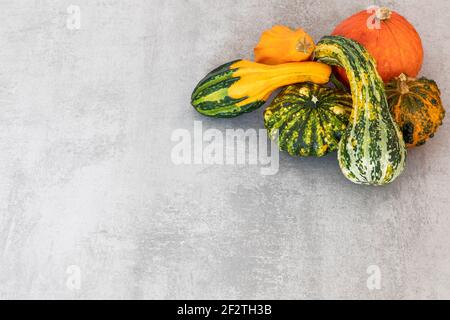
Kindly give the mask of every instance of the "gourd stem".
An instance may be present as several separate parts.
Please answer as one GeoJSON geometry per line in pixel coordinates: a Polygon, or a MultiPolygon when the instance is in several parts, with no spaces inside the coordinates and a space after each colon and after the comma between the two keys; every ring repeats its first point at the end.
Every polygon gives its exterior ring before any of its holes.
{"type": "Polygon", "coordinates": [[[382,8],[378,8],[376,12],[376,18],[382,21],[387,20],[391,18],[392,12],[389,8],[385,7],[380,7],[382,8]]]}
{"type": "Polygon", "coordinates": [[[407,83],[408,78],[403,72],[398,78],[398,87],[401,94],[407,94],[409,91],[409,87],[407,83]]]}
{"type": "Polygon", "coordinates": [[[297,51],[302,53],[307,54],[312,46],[312,45],[305,36],[301,39],[299,39],[297,43],[296,48],[297,51]]]}

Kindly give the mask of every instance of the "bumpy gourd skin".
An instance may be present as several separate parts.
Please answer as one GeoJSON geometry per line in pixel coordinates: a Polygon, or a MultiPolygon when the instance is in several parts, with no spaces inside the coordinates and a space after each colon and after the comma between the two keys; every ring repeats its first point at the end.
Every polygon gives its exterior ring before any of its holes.
{"type": "Polygon", "coordinates": [[[391,116],[385,93],[383,82],[376,69],[376,63],[367,51],[355,41],[338,36],[326,36],[317,45],[315,53],[316,59],[329,64],[339,66],[345,69],[349,80],[353,102],[353,109],[350,122],[339,145],[338,152],[338,160],[343,174],[354,183],[372,185],[383,185],[392,182],[401,174],[405,167],[406,149],[401,132],[391,116]]]}
{"type": "Polygon", "coordinates": [[[265,110],[264,117],[265,125],[272,139],[277,139],[280,150],[286,151],[293,156],[313,156],[320,157],[337,149],[339,142],[348,124],[352,108],[352,100],[350,94],[326,87],[310,83],[305,83],[288,86],[284,89],[265,110]]]}
{"type": "Polygon", "coordinates": [[[407,147],[413,147],[423,145],[428,139],[433,137],[439,127],[442,123],[445,116],[445,111],[440,96],[440,91],[435,81],[424,78],[416,79],[407,77],[403,74],[386,85],[386,92],[392,115],[402,131],[407,147]]]}
{"type": "Polygon", "coordinates": [[[223,65],[209,73],[195,88],[191,98],[191,102],[194,108],[200,113],[206,116],[221,118],[235,117],[247,112],[250,112],[262,106],[267,100],[272,92],[277,89],[284,86],[296,83],[305,82],[312,82],[322,84],[328,83],[331,72],[331,67],[325,64],[317,62],[301,62],[287,63],[273,66],[261,64],[244,60],[238,60],[223,65]]]}

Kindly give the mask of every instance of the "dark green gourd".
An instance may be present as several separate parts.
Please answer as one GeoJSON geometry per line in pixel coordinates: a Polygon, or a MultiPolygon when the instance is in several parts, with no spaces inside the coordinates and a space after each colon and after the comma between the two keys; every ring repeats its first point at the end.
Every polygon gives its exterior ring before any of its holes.
{"type": "Polygon", "coordinates": [[[308,83],[303,83],[286,87],[274,100],[265,111],[264,116],[265,125],[272,139],[277,140],[280,150],[288,152],[291,156],[315,156],[319,157],[337,149],[340,140],[347,126],[352,109],[352,100],[349,94],[324,86],[308,83]]]}

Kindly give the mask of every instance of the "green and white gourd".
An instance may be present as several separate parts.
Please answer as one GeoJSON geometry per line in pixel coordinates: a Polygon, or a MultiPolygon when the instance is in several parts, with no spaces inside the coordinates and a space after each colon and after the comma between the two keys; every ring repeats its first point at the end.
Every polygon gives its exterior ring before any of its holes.
{"type": "Polygon", "coordinates": [[[406,149],[401,132],[391,116],[385,93],[384,84],[376,69],[376,62],[364,47],[353,40],[338,36],[325,36],[317,45],[315,52],[315,59],[328,64],[344,68],[348,77],[353,101],[353,110],[351,115],[350,124],[347,128],[340,142],[338,150],[338,161],[344,175],[351,181],[359,184],[374,185],[384,185],[393,181],[401,174],[405,167],[406,149]]]}

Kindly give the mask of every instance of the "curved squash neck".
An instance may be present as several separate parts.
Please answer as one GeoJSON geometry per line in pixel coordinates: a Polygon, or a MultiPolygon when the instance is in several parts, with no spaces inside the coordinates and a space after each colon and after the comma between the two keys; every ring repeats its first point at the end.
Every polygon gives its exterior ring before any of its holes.
{"type": "Polygon", "coordinates": [[[245,104],[260,101],[266,101],[272,92],[278,88],[297,83],[307,82],[311,82],[319,84],[324,84],[328,83],[331,72],[331,67],[322,63],[316,62],[308,62],[290,63],[273,66],[263,65],[248,61],[239,61],[231,67],[237,69],[233,76],[241,78],[231,86],[228,91],[229,96],[235,99],[248,97],[239,104],[245,104]]]}

